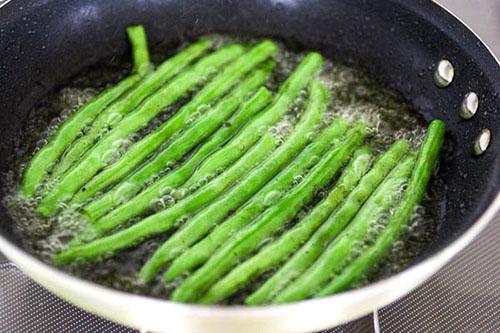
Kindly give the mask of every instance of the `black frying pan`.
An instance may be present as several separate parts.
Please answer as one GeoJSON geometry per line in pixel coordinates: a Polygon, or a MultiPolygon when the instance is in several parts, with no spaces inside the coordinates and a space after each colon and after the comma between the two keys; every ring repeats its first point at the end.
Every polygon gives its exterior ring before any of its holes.
{"type": "Polygon", "coordinates": [[[498,62],[476,36],[454,17],[431,1],[378,0],[240,0],[150,0],[93,1],[79,0],[13,0],[0,8],[0,162],[1,172],[9,171],[14,148],[23,137],[23,129],[31,115],[30,111],[42,98],[88,66],[112,56],[126,53],[128,46],[123,32],[128,25],[144,23],[153,48],[172,44],[212,32],[276,38],[297,49],[319,50],[326,56],[363,67],[384,84],[399,91],[428,120],[439,118],[447,122],[447,145],[451,151],[450,159],[441,164],[439,172],[446,187],[439,214],[439,226],[434,239],[410,270],[393,277],[392,285],[383,282],[336,296],[289,305],[252,310],[242,308],[228,309],[182,305],[129,295],[130,304],[124,304],[131,316],[120,316],[116,311],[127,294],[110,290],[72,278],[41,263],[17,248],[20,243],[12,229],[13,223],[4,208],[0,209],[0,249],[33,277],[67,299],[108,317],[137,327],[141,326],[157,330],[175,329],[194,329],[203,322],[203,327],[216,328],[224,322],[224,329],[280,329],[309,330],[337,323],[368,312],[375,307],[389,302],[426,278],[469,241],[499,206],[500,174],[500,70],[498,62]],[[453,81],[444,89],[436,85],[434,75],[441,58],[450,60],[455,72],[453,81]],[[473,91],[479,96],[479,110],[470,120],[463,120],[459,114],[464,95],[473,91]],[[484,154],[475,157],[472,152],[476,139],[483,129],[490,129],[491,141],[484,154]],[[94,296],[102,301],[101,308],[93,307],[80,299],[94,296]],[[411,279],[403,288],[402,278],[411,279]],[[388,296],[375,300],[375,295],[384,295],[388,296]],[[145,308],[131,308],[133,303],[145,308]]]}

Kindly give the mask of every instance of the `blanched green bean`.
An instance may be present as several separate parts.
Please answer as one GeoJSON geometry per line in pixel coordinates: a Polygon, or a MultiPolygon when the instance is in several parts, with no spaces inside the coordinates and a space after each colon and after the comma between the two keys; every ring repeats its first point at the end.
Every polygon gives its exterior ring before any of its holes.
{"type": "Polygon", "coordinates": [[[444,139],[445,127],[445,123],[439,120],[434,120],[430,125],[420,149],[414,169],[402,200],[390,218],[387,225],[373,245],[366,250],[338,275],[333,278],[331,282],[315,295],[318,296],[324,296],[336,293],[347,289],[369,272],[375,265],[379,261],[388,253],[410,219],[416,206],[420,203],[425,193],[425,190],[435,168],[444,139]]]}
{"type": "Polygon", "coordinates": [[[133,65],[133,72],[137,73],[142,76],[151,71],[152,69],[148,48],[146,32],[142,24],[137,26],[131,26],[127,28],[127,32],[130,44],[132,45],[133,65]]]}
{"type": "Polygon", "coordinates": [[[304,180],[277,204],[273,206],[251,224],[228,240],[204,265],[175,289],[171,297],[173,301],[190,302],[198,300],[217,280],[231,269],[243,256],[256,250],[267,238],[272,236],[277,231],[288,221],[296,215],[303,205],[310,201],[318,190],[327,184],[350,157],[356,148],[364,140],[364,131],[357,131],[340,147],[329,152],[318,165],[314,167],[304,180]]]}
{"type": "MultiPolygon", "coordinates": [[[[70,146],[82,131],[107,107],[140,81],[143,73],[132,75],[121,81],[116,85],[105,90],[85,104],[76,112],[63,122],[47,144],[39,150],[31,160],[24,173],[21,185],[20,194],[25,197],[32,197],[40,183],[42,182],[48,171],[61,156],[68,146],[70,146]]],[[[142,26],[131,27],[127,30],[132,49],[134,64],[134,72],[136,72],[136,63],[142,62],[145,58],[149,59],[149,55],[145,33],[142,26]],[[136,55],[140,54],[139,59],[136,55]]]]}
{"type": "Polygon", "coordinates": [[[92,147],[97,140],[105,134],[105,131],[115,126],[124,116],[137,108],[140,104],[143,101],[169,80],[183,70],[187,65],[206,51],[211,46],[211,42],[205,40],[201,40],[191,45],[174,56],[165,61],[153,72],[148,75],[132,89],[115,103],[102,111],[82,137],[76,140],[67,150],[52,171],[52,179],[56,180],[62,178],[68,171],[82,156],[86,151],[92,147]]]}
{"type": "MultiPolygon", "coordinates": [[[[175,227],[185,217],[194,212],[218,196],[229,186],[238,180],[263,161],[278,143],[272,134],[266,133],[254,147],[228,170],[193,194],[178,202],[173,206],[148,217],[126,229],[84,245],[71,247],[54,256],[54,261],[58,266],[78,259],[90,261],[100,259],[104,256],[111,256],[122,249],[130,247],[152,236],[166,232],[175,227]]],[[[101,234],[114,228],[112,225],[96,223],[94,227],[97,233],[101,234]]]]}
{"type": "Polygon", "coordinates": [[[237,209],[257,192],[300,152],[308,144],[308,138],[320,121],[328,103],[327,89],[316,78],[310,84],[308,105],[299,123],[283,144],[265,161],[244,178],[227,193],[202,211],[184,225],[184,227],[167,240],[153,255],[142,268],[139,275],[144,281],[151,281],[159,271],[171,260],[176,257],[188,247],[201,238],[232,211],[237,209]]]}
{"type": "Polygon", "coordinates": [[[261,286],[244,300],[246,304],[255,305],[267,303],[293,280],[309,267],[321,254],[333,238],[340,233],[345,226],[357,212],[361,206],[384,179],[387,175],[409,148],[408,142],[404,141],[398,141],[391,146],[389,150],[382,155],[374,165],[372,169],[363,177],[358,185],[348,196],[344,202],[297,252],[274,274],[261,286]]]}
{"type": "Polygon", "coordinates": [[[358,149],[355,154],[328,196],[312,209],[312,211],[290,230],[285,232],[282,236],[264,248],[257,254],[236,267],[227,275],[213,286],[210,289],[200,302],[206,304],[212,304],[221,301],[245,286],[258,276],[279,264],[285,259],[307,240],[310,236],[324,221],[344,198],[346,194],[350,192],[367,170],[370,164],[371,156],[368,149],[366,147],[358,149]]]}
{"type": "Polygon", "coordinates": [[[108,105],[116,100],[128,90],[132,88],[136,83],[140,81],[140,76],[136,74],[128,77],[120,82],[116,85],[107,89],[82,106],[78,111],[73,114],[66,120],[61,125],[50,139],[48,143],[40,149],[30,161],[23,175],[20,192],[23,197],[32,197],[35,193],[39,185],[47,175],[49,169],[78,136],[86,126],[90,124],[108,105]]]}
{"type": "MultiPolygon", "coordinates": [[[[189,188],[208,176],[215,174],[217,170],[224,168],[232,164],[254,144],[265,131],[267,127],[278,121],[283,114],[287,111],[290,104],[294,101],[301,89],[305,87],[311,78],[318,70],[322,62],[322,58],[318,54],[312,53],[305,57],[286,81],[280,89],[280,93],[277,97],[276,100],[263,114],[259,115],[250,122],[234,137],[221,149],[213,154],[200,165],[197,164],[196,172],[192,174],[191,166],[186,169],[182,169],[181,177],[176,177],[180,174],[177,173],[168,180],[163,179],[161,183],[165,183],[165,187],[176,187],[185,181],[184,176],[189,173],[191,177],[184,187],[189,188]],[[173,186],[168,183],[173,181],[180,182],[173,186]]],[[[113,197],[118,194],[122,197],[128,195],[132,195],[138,191],[137,187],[129,186],[126,182],[122,185],[118,185],[114,195],[105,195],[103,200],[109,203],[113,201],[113,197]]],[[[128,215],[125,209],[119,209],[116,215],[111,211],[109,218],[115,221],[108,224],[112,224],[128,215]]]]}
{"type": "Polygon", "coordinates": [[[316,53],[309,53],[300,63],[281,87],[274,102],[267,111],[259,115],[246,126],[229,142],[219,151],[210,156],[199,168],[196,173],[186,182],[185,186],[190,187],[195,185],[203,178],[214,173],[219,169],[223,169],[235,161],[250,147],[255,143],[267,128],[277,122],[288,110],[290,106],[295,100],[301,90],[306,87],[308,83],[318,71],[322,64],[322,56],[316,53]]]}
{"type": "MultiPolygon", "coordinates": [[[[117,225],[150,209],[154,200],[163,196],[169,191],[182,185],[195,171],[198,166],[207,156],[218,148],[247,121],[272,101],[272,94],[265,88],[261,88],[253,97],[249,99],[235,115],[229,120],[228,125],[222,127],[204,144],[181,166],[172,172],[167,174],[130,200],[120,205],[115,209],[102,217],[97,223],[113,225],[117,225]]],[[[84,210],[91,220],[95,220],[105,213],[110,206],[114,206],[120,204],[122,198],[121,194],[128,185],[126,182],[124,184],[113,189],[97,200],[89,204],[84,210]]]]}
{"type": "Polygon", "coordinates": [[[285,303],[304,299],[312,295],[315,291],[324,286],[331,276],[343,268],[349,261],[352,253],[360,247],[367,236],[370,229],[375,228],[377,223],[383,223],[383,217],[390,209],[396,205],[401,195],[401,190],[408,178],[414,165],[415,159],[411,154],[395,167],[384,181],[368,199],[350,223],[342,232],[328,247],[314,263],[298,278],[274,298],[273,303],[285,303]]]}
{"type": "MultiPolygon", "coordinates": [[[[97,175],[78,192],[73,199],[74,202],[82,202],[108,186],[117,182],[126,176],[155,151],[180,128],[167,119],[159,128],[131,146],[128,150],[118,161],[107,167],[97,175]]],[[[258,65],[273,55],[277,50],[277,46],[269,41],[263,41],[238,58],[225,69],[222,73],[218,75],[199,92],[195,95],[193,99],[177,111],[174,117],[186,114],[190,115],[196,112],[200,112],[223,95],[237,83],[241,78],[258,65]]],[[[158,157],[147,162],[138,170],[125,180],[129,185],[130,197],[143,187],[147,180],[158,174],[172,160],[166,157],[158,157]]],[[[272,70],[274,63],[270,63],[261,70],[263,76],[267,79],[267,74],[272,70]]],[[[196,123],[207,122],[204,113],[196,123]]],[[[122,192],[122,197],[127,194],[122,192]]]]}
{"type": "Polygon", "coordinates": [[[347,131],[347,123],[341,119],[337,119],[316,138],[314,142],[307,146],[301,154],[288,166],[251,199],[250,201],[233,215],[218,226],[208,235],[173,261],[164,276],[164,280],[168,282],[172,281],[182,274],[192,270],[208,260],[212,253],[232,235],[242,228],[265,209],[269,207],[269,201],[273,202],[278,199],[275,194],[284,193],[292,187],[296,176],[304,173],[318,162],[320,157],[333,145],[339,144],[338,137],[347,131]]]}
{"type": "MultiPolygon", "coordinates": [[[[131,135],[146,126],[150,120],[160,113],[167,107],[183,96],[190,90],[202,82],[208,75],[212,74],[225,64],[240,55],[244,50],[241,45],[233,44],[226,46],[203,58],[194,65],[187,71],[180,75],[145,101],[136,111],[129,114],[114,128],[103,137],[93,148],[89,150],[78,164],[64,176],[61,180],[42,200],[37,210],[42,216],[48,216],[54,214],[59,203],[66,202],[89,180],[109,162],[118,151],[123,141],[131,135]]],[[[185,124],[191,114],[187,113],[177,113],[168,120],[172,129],[179,129],[185,124]]]]}

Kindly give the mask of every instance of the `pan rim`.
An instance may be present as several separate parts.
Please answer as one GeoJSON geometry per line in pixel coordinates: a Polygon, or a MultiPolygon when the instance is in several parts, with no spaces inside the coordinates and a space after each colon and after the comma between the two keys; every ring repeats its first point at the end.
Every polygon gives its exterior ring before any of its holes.
{"type": "MultiPolygon", "coordinates": [[[[332,305],[344,303],[346,308],[352,305],[366,302],[371,303],[369,307],[373,309],[391,302],[405,294],[427,279],[474,239],[488,224],[500,209],[500,190],[488,207],[476,221],[461,235],[444,248],[418,263],[388,278],[376,282],[361,288],[322,298],[308,300],[282,305],[271,305],[258,307],[238,306],[212,306],[188,304],[182,304],[147,296],[136,295],[102,286],[92,282],[76,277],[43,262],[19,247],[15,245],[0,234],[0,250],[17,265],[29,271],[37,271],[46,278],[44,285],[58,295],[63,293],[56,286],[50,287],[46,285],[48,280],[57,283],[65,283],[69,289],[80,290],[79,293],[87,293],[97,295],[101,298],[111,297],[118,304],[134,303],[133,309],[149,309],[160,306],[162,311],[167,310],[177,313],[182,320],[187,320],[197,316],[205,321],[216,319],[221,320],[234,318],[240,320],[280,318],[296,318],[288,323],[283,323],[286,330],[291,327],[295,330],[311,329],[310,320],[303,320],[304,316],[314,318],[322,316],[331,311],[332,305]],[[293,326],[299,323],[303,322],[301,326],[293,326]],[[381,295],[387,296],[382,299],[381,295]]],[[[158,326],[148,327],[140,327],[150,318],[154,315],[158,316],[158,310],[153,314],[149,314],[139,311],[143,314],[129,314],[126,323],[134,327],[158,330],[158,326]]],[[[342,317],[342,321],[350,320],[367,313],[364,308],[354,308],[340,314],[330,313],[328,321],[331,322],[334,317],[342,317]]],[[[500,66],[499,58],[493,53],[491,49],[467,24],[441,4],[432,1],[457,20],[471,32],[485,47],[500,66]]],[[[123,313],[116,316],[105,316],[112,320],[123,323],[119,318],[123,313]]],[[[87,305],[82,307],[91,312],[97,313],[87,305]]],[[[12,1],[7,0],[0,8],[12,1]]],[[[37,277],[28,274],[37,281],[37,277]]],[[[166,317],[160,317],[159,322],[166,317]]],[[[170,327],[169,323],[163,327],[170,327]]]]}

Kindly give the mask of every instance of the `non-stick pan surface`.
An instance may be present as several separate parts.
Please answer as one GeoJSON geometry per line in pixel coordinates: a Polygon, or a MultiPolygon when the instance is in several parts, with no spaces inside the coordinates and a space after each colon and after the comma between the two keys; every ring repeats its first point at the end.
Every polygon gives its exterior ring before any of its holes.
{"type": "MultiPolygon", "coordinates": [[[[144,1],[140,0],[105,1],[65,0],[13,0],[0,9],[0,172],[6,172],[10,169],[14,149],[23,138],[23,128],[31,115],[30,111],[42,98],[89,65],[128,51],[124,30],[128,25],[140,23],[145,25],[153,47],[171,45],[208,33],[222,33],[276,38],[297,49],[319,50],[326,56],[363,67],[384,84],[396,89],[428,120],[439,118],[446,121],[448,159],[441,161],[439,174],[444,184],[442,200],[438,206],[439,224],[434,240],[425,252],[415,263],[434,258],[469,229],[494,202],[500,190],[500,73],[499,64],[477,37],[455,18],[431,1],[382,0],[378,1],[347,0],[259,0],[237,1],[185,0],[144,1]],[[454,81],[446,88],[438,88],[434,81],[434,72],[440,59],[448,59],[455,67],[454,81]],[[469,91],[479,95],[479,108],[476,115],[468,121],[460,118],[459,111],[463,98],[469,91]],[[482,156],[473,156],[471,152],[476,137],[485,127],[492,132],[492,140],[487,150],[482,156]]],[[[0,211],[0,234],[10,242],[21,244],[12,229],[12,222],[3,207],[0,211]]]]}

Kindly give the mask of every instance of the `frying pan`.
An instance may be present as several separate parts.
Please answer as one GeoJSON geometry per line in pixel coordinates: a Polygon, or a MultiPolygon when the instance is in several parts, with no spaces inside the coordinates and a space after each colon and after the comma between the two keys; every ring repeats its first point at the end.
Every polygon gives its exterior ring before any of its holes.
{"type": "Polygon", "coordinates": [[[46,95],[91,64],[128,52],[124,31],[127,26],[139,23],[145,24],[153,48],[213,32],[276,38],[294,49],[320,50],[324,55],[364,68],[384,84],[399,91],[428,120],[439,118],[446,121],[449,158],[441,162],[439,174],[445,185],[436,235],[424,253],[405,271],[368,286],[329,297],[285,305],[254,308],[186,305],[112,290],[71,276],[41,262],[23,250],[4,207],[0,209],[0,250],[31,277],[61,297],[87,310],[126,325],[147,331],[268,332],[290,331],[299,332],[327,328],[366,314],[394,300],[419,285],[468,243],[486,225],[500,205],[500,111],[500,65],[481,41],[466,26],[432,1],[384,0],[250,0],[242,1],[218,0],[126,0],[116,1],[58,0],[13,0],[0,8],[0,165],[2,173],[10,169],[14,148],[23,137],[23,127],[32,115],[30,111],[46,95]],[[459,115],[464,98],[470,92],[477,93],[480,107],[472,118],[465,120],[459,115]],[[435,71],[454,68],[453,80],[445,88],[436,84],[435,71]],[[471,150],[486,147],[487,128],[492,141],[482,155],[475,157],[471,150]],[[476,139],[483,133],[480,146],[476,139]]]}

